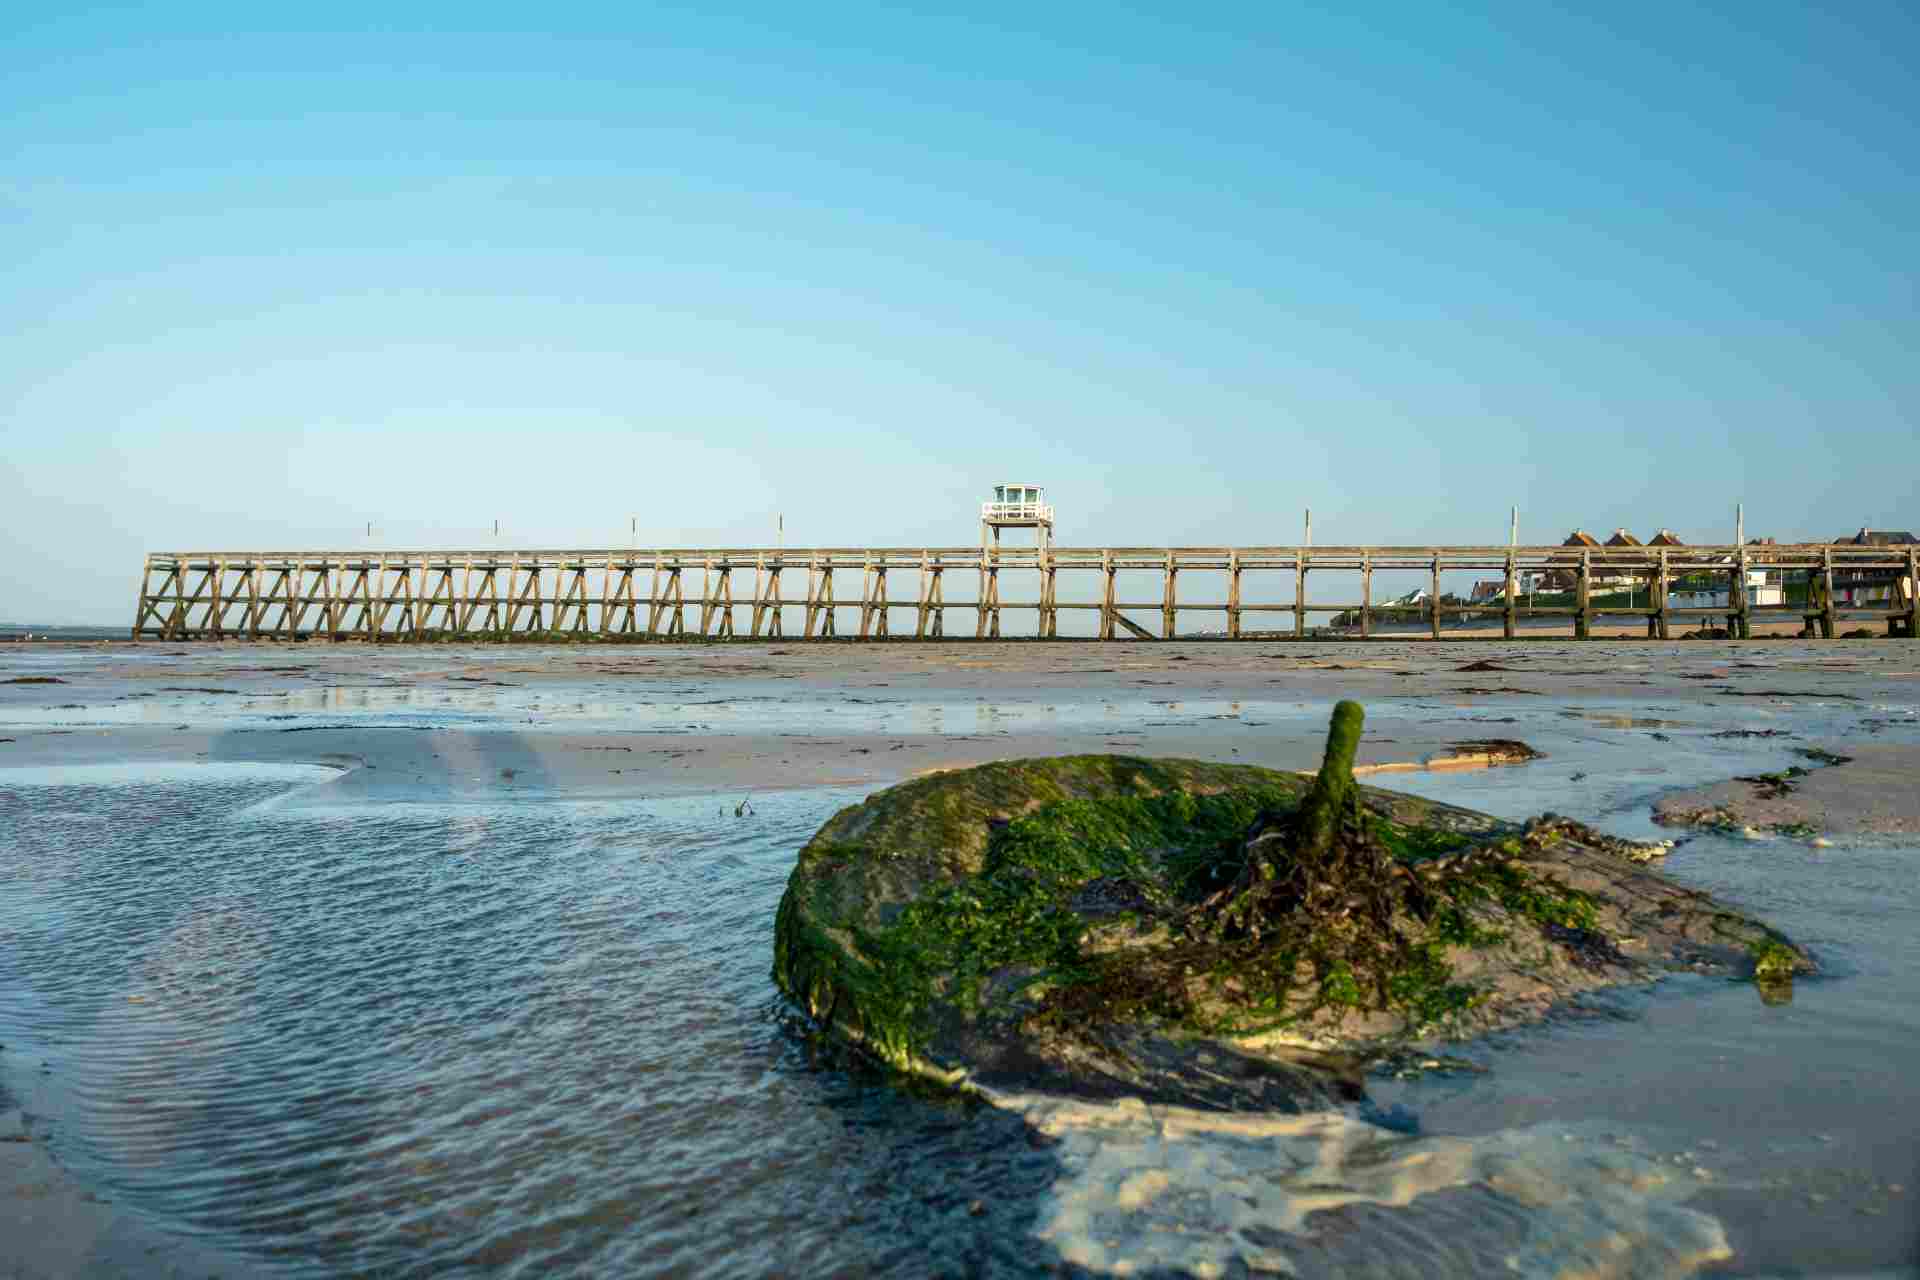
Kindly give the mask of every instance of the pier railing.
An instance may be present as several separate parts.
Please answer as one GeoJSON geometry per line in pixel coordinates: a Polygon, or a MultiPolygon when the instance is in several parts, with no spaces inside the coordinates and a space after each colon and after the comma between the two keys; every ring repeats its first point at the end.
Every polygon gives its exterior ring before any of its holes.
{"type": "Polygon", "coordinates": [[[1829,636],[1843,618],[1886,622],[1890,633],[1915,634],[1916,548],[1805,544],[1642,548],[1479,546],[1390,546],[827,549],[724,548],[680,550],[168,552],[150,554],[143,568],[132,635],[137,639],[580,640],[1001,638],[1003,614],[1034,614],[1031,638],[1170,639],[1398,638],[1472,628],[1480,636],[1544,635],[1539,618],[1586,639],[1607,616],[1645,619],[1648,636],[1665,638],[1686,619],[1721,620],[1735,637],[1770,616],[1805,620],[1829,636]],[[1442,577],[1498,573],[1502,589],[1492,598],[1460,603],[1442,591],[1442,577]],[[1803,588],[1805,600],[1762,603],[1750,583],[1755,571],[1803,588]],[[1725,604],[1676,608],[1669,599],[1679,581],[1725,593],[1725,604]],[[1417,583],[1412,604],[1375,599],[1375,574],[1417,583]],[[1548,575],[1565,586],[1538,605],[1519,585],[1531,575],[1548,575]],[[1835,601],[1835,576],[1845,585],[1874,584],[1872,603],[1835,601]],[[1001,584],[1031,579],[1038,587],[1032,599],[1008,599],[1001,584]],[[1312,599],[1308,584],[1331,581],[1323,590],[1351,591],[1352,599],[1312,599]],[[1638,587],[1624,605],[1616,599],[1621,582],[1638,587]],[[972,592],[948,599],[950,576],[972,592]],[[1144,581],[1152,598],[1122,598],[1144,581]],[[1061,632],[1062,614],[1087,620],[1061,632]],[[1213,623],[1199,630],[1185,625],[1198,616],[1213,623]]]}

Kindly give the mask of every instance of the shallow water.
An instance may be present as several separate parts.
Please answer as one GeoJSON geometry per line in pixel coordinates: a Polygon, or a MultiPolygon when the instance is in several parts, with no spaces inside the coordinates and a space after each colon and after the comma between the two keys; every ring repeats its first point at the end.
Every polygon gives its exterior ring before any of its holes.
{"type": "Polygon", "coordinates": [[[1011,1116],[913,1100],[810,1063],[767,978],[772,914],[797,845],[847,796],[819,792],[762,797],[750,819],[701,801],[392,807],[371,813],[287,806],[288,770],[209,767],[203,779],[0,780],[0,1004],[0,1060],[62,1161],[116,1204],[294,1273],[436,1274],[455,1266],[516,1273],[565,1265],[607,1274],[767,1275],[785,1270],[923,1274],[930,1256],[964,1269],[1027,1269],[1023,1222],[1055,1170],[1011,1116]]]}
{"type": "MultiPolygon", "coordinates": [[[[512,800],[333,802],[329,769],[202,764],[0,769],[0,1074],[68,1167],[121,1208],[284,1274],[445,1273],[1031,1275],[1069,1258],[1105,1273],[1126,1256],[1197,1274],[1239,1274],[1250,1256],[1312,1274],[1549,1274],[1602,1239],[1627,1241],[1623,1275],[1677,1275],[1722,1246],[1731,1271],[1884,1269],[1912,1259],[1920,1166],[1920,851],[1876,842],[1819,850],[1799,842],[1693,838],[1668,858],[1675,875],[1748,906],[1817,949],[1829,972],[1774,1008],[1747,986],[1684,978],[1587,1002],[1583,1011],[1466,1050],[1479,1067],[1372,1081],[1376,1112],[1417,1137],[1339,1116],[1311,1135],[1138,1132],[1123,1114],[1050,1138],[1009,1113],[921,1100],[812,1061],[768,979],[773,910],[800,843],[855,790],[756,795],[753,816],[734,816],[736,796],[584,801],[529,788],[512,800]],[[1383,1177],[1393,1160],[1446,1174],[1430,1184],[1383,1177]]],[[[1744,699],[1734,706],[1504,706],[1483,725],[1442,701],[1400,704],[1378,720],[1459,720],[1462,736],[1520,736],[1550,752],[1524,769],[1388,776],[1378,781],[1517,818],[1551,808],[1644,837],[1647,803],[1663,789],[1789,763],[1793,745],[1869,734],[1888,707],[1793,707],[1794,741],[1709,739],[1724,728],[1788,722],[1744,699]]],[[[1317,703],[1073,702],[1035,698],[996,705],[1020,727],[1055,719],[1130,725],[1239,713],[1238,733],[1325,713],[1317,703]]],[[[771,714],[808,728],[845,715],[867,733],[913,717],[981,716],[978,705],[909,700],[830,712],[804,699],[771,714]]]]}

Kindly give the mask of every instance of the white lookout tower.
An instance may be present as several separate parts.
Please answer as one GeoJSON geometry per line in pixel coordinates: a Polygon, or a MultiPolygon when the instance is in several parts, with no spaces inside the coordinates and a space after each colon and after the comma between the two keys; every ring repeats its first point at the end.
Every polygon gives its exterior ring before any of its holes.
{"type": "Polygon", "coordinates": [[[982,504],[981,515],[983,548],[988,544],[990,534],[993,545],[998,546],[1002,528],[1034,528],[1039,546],[1051,546],[1053,539],[1054,508],[1042,502],[1042,489],[1038,486],[1022,484],[995,485],[993,499],[982,504]]]}

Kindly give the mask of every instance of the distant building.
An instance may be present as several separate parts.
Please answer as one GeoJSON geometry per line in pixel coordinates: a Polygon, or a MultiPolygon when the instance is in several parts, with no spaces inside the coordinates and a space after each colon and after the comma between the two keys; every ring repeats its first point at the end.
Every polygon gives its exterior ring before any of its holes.
{"type": "Polygon", "coordinates": [[[1472,604],[1500,600],[1505,594],[1505,582],[1501,580],[1476,581],[1472,586],[1469,599],[1472,604]]]}
{"type": "MultiPolygon", "coordinates": [[[[1527,589],[1548,592],[1572,591],[1576,588],[1578,574],[1574,566],[1581,560],[1578,554],[1549,556],[1549,562],[1556,567],[1532,574],[1527,589]],[[1564,564],[1569,567],[1557,567],[1564,564]]],[[[1599,549],[1603,544],[1582,530],[1576,528],[1561,545],[1568,548],[1581,549],[1599,549]]]]}
{"type": "MultiPolygon", "coordinates": [[[[1675,582],[1669,591],[1668,605],[1673,608],[1731,608],[1730,590],[1726,574],[1735,564],[1733,557],[1722,557],[1719,561],[1726,569],[1697,572],[1675,582]]],[[[1747,604],[1755,607],[1785,604],[1782,570],[1755,568],[1746,572],[1747,604]]],[[[1663,528],[1649,541],[1648,546],[1685,546],[1683,542],[1663,528]]],[[[1747,546],[1762,547],[1776,545],[1773,538],[1748,539],[1747,546]]]]}
{"type": "MultiPolygon", "coordinates": [[[[1889,608],[1913,599],[1915,584],[1902,569],[1836,569],[1833,575],[1834,603],[1849,605],[1878,605],[1889,608]]],[[[1874,530],[1863,527],[1855,535],[1836,539],[1834,545],[1841,546],[1906,547],[1920,542],[1910,531],[1874,530]]]]}

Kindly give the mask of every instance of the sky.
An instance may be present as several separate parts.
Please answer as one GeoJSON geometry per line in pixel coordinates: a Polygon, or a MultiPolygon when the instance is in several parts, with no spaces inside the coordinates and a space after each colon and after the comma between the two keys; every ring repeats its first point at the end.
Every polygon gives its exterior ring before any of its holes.
{"type": "Polygon", "coordinates": [[[1865,525],[1920,529],[1920,277],[1920,10],[1907,3],[1304,4],[879,6],[417,3],[111,5],[15,0],[0,22],[0,621],[127,623],[147,550],[488,547],[575,547],[771,545],[783,514],[787,546],[956,546],[978,541],[977,505],[999,481],[1047,485],[1062,545],[1294,543],[1311,507],[1316,543],[1504,542],[1517,504],[1523,543],[1669,527],[1691,542],[1730,542],[1738,502],[1750,536],[1825,540],[1865,525]]]}

